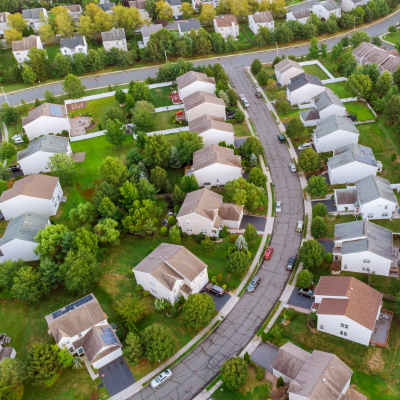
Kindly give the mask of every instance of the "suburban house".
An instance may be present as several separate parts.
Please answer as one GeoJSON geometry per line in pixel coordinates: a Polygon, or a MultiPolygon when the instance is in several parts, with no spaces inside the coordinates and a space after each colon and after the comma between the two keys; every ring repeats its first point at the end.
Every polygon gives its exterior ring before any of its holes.
{"type": "Polygon", "coordinates": [[[214,94],[216,90],[216,85],[215,78],[209,77],[203,73],[192,71],[188,71],[188,72],[180,76],[176,80],[177,84],[180,98],[183,99],[192,94],[199,91],[206,92],[212,94],[214,94]]]}
{"type": "Polygon", "coordinates": [[[344,12],[348,12],[359,6],[365,5],[371,0],[342,0],[342,9],[344,12]]]}
{"type": "Polygon", "coordinates": [[[132,270],[135,276],[136,282],[153,295],[158,298],[163,298],[168,299],[172,305],[181,297],[187,298],[190,294],[199,293],[208,282],[207,265],[191,252],[183,246],[170,244],[166,243],[162,243],[146,257],[132,270]]]}
{"type": "Polygon", "coordinates": [[[232,15],[224,15],[214,18],[214,28],[216,33],[220,33],[224,39],[227,39],[229,35],[230,36],[231,36],[236,40],[239,35],[239,25],[236,16],[232,15]]]}
{"type": "Polygon", "coordinates": [[[332,115],[317,122],[317,125],[313,133],[313,141],[316,151],[320,153],[331,151],[349,144],[357,144],[359,137],[359,131],[351,120],[347,118],[334,115],[332,115]]]}
{"type": "Polygon", "coordinates": [[[99,4],[96,5],[99,7],[104,11],[109,14],[112,14],[113,12],[112,8],[115,7],[115,3],[104,3],[106,2],[99,4]]]}
{"type": "Polygon", "coordinates": [[[359,220],[351,222],[335,225],[333,254],[334,260],[340,262],[342,271],[349,271],[361,273],[370,273],[378,275],[389,276],[394,256],[393,241],[392,231],[375,224],[367,220],[359,220]]]}
{"type": "Polygon", "coordinates": [[[56,311],[50,314],[45,317],[48,327],[48,333],[52,335],[55,341],[60,349],[67,349],[70,353],[81,357],[85,356],[94,368],[98,369],[122,356],[122,346],[112,326],[108,324],[106,315],[97,300],[93,294],[89,294],[83,298],[56,311]]]}
{"type": "Polygon", "coordinates": [[[123,28],[112,28],[110,31],[101,33],[103,46],[106,51],[110,51],[113,48],[119,49],[124,51],[128,51],[126,38],[125,36],[125,32],[123,28]]]}
{"type": "Polygon", "coordinates": [[[260,27],[265,27],[271,30],[271,32],[274,28],[274,20],[271,12],[269,11],[265,11],[263,12],[257,12],[251,15],[248,15],[248,19],[249,27],[253,32],[255,34],[257,34],[260,27]]]}
{"type": "Polygon", "coordinates": [[[282,377],[285,382],[289,384],[288,390],[289,400],[343,400],[347,399],[346,393],[350,385],[350,382],[353,371],[342,361],[335,354],[314,350],[312,354],[289,342],[288,342],[280,347],[271,365],[273,371],[273,375],[277,377],[282,377]]]}
{"type": "Polygon", "coordinates": [[[41,215],[25,212],[10,220],[2,238],[0,240],[0,261],[21,259],[25,261],[34,261],[39,259],[40,255],[35,253],[34,251],[38,244],[35,238],[39,231],[40,231],[50,224],[48,215],[41,215]]]}
{"type": "Polygon", "coordinates": [[[19,64],[23,63],[29,59],[28,55],[29,49],[34,48],[43,49],[43,45],[39,36],[31,35],[28,37],[26,37],[21,40],[12,42],[12,51],[15,58],[19,64]]]}
{"type": "Polygon", "coordinates": [[[192,29],[196,31],[197,32],[201,27],[200,21],[197,19],[192,18],[178,23],[178,31],[180,36],[182,37],[185,33],[189,33],[192,29]]]}
{"type": "Polygon", "coordinates": [[[146,0],[136,0],[132,1],[129,1],[128,3],[129,7],[132,7],[138,9],[139,12],[142,19],[142,20],[147,21],[151,20],[150,16],[148,12],[145,8],[145,6],[146,0]]]}
{"type": "Polygon", "coordinates": [[[197,91],[184,98],[183,99],[187,121],[190,122],[203,115],[210,115],[214,117],[221,118],[225,121],[225,103],[223,99],[219,98],[214,94],[209,93],[202,91],[197,91]]]}
{"type": "Polygon", "coordinates": [[[44,8],[37,8],[33,9],[28,9],[22,10],[22,17],[27,23],[36,32],[38,31],[40,26],[45,24],[48,18],[47,10],[44,8]]]}
{"type": "Polygon", "coordinates": [[[40,136],[52,133],[55,134],[60,134],[64,131],[70,131],[70,126],[65,106],[56,104],[44,103],[30,111],[26,117],[22,117],[22,126],[30,141],[40,136]]]}
{"type": "Polygon", "coordinates": [[[208,115],[203,115],[189,122],[189,132],[197,132],[203,139],[204,146],[217,145],[223,140],[227,145],[234,145],[234,132],[233,125],[225,122],[223,118],[216,118],[212,116],[208,115]]]}
{"type": "Polygon", "coordinates": [[[80,35],[76,35],[74,36],[60,39],[60,50],[63,55],[71,56],[71,57],[76,53],[82,53],[86,55],[87,55],[88,51],[88,47],[85,36],[80,35]]]}
{"type": "Polygon", "coordinates": [[[217,7],[219,3],[219,0],[192,0],[192,7],[196,10],[198,10],[201,4],[202,5],[208,4],[214,6],[212,7],[217,7]]]}
{"type": "Polygon", "coordinates": [[[171,7],[173,12],[173,17],[176,19],[183,14],[181,10],[182,0],[167,0],[167,1],[171,7]]]}
{"type": "Polygon", "coordinates": [[[297,105],[311,102],[312,98],[316,96],[326,90],[320,79],[315,75],[304,73],[298,75],[291,78],[286,91],[287,100],[293,105],[297,105]]]}
{"type": "Polygon", "coordinates": [[[9,358],[15,358],[16,356],[16,352],[14,348],[5,345],[9,343],[11,339],[5,333],[1,333],[0,336],[0,364],[4,359],[9,358]]]}
{"type": "Polygon", "coordinates": [[[163,29],[163,25],[161,24],[150,24],[152,25],[144,26],[141,28],[141,32],[143,41],[143,46],[144,48],[148,46],[147,45],[150,39],[150,36],[154,33],[158,32],[159,30],[163,29]]]}
{"type": "Polygon", "coordinates": [[[311,107],[309,110],[301,111],[300,114],[300,118],[305,126],[313,126],[317,125],[318,121],[322,119],[332,115],[345,116],[347,112],[346,108],[337,95],[330,89],[326,87],[326,90],[314,97],[311,101],[311,107]]]}
{"type": "Polygon", "coordinates": [[[341,5],[334,0],[324,0],[312,6],[312,12],[318,16],[320,18],[327,20],[329,19],[330,15],[333,15],[340,19],[342,10],[341,5]]]}
{"type": "Polygon", "coordinates": [[[64,154],[71,155],[72,153],[71,147],[68,139],[70,138],[50,135],[45,135],[29,143],[27,148],[18,152],[17,157],[18,162],[25,176],[26,175],[43,172],[48,172],[50,171],[48,167],[49,158],[55,154],[64,154]]]}
{"type": "Polygon", "coordinates": [[[56,215],[60,202],[63,197],[63,192],[59,182],[59,178],[40,174],[33,174],[14,182],[12,188],[4,191],[0,197],[0,209],[6,221],[27,212],[40,215],[52,216],[56,215]]]}
{"type": "Polygon", "coordinates": [[[289,84],[291,79],[305,72],[304,70],[297,62],[287,58],[283,59],[283,60],[276,64],[274,68],[277,81],[281,86],[285,86],[289,84]]]}
{"type": "Polygon", "coordinates": [[[178,214],[177,221],[183,232],[190,234],[197,234],[202,233],[211,237],[218,237],[219,232],[225,224],[228,228],[235,229],[239,229],[243,214],[243,206],[222,202],[222,196],[205,188],[188,193],[178,214]]]}
{"type": "Polygon", "coordinates": [[[0,34],[3,35],[5,30],[9,29],[8,21],[8,17],[9,13],[7,12],[0,12],[0,34]]]}
{"type": "Polygon", "coordinates": [[[193,164],[191,168],[186,170],[186,175],[194,175],[200,187],[224,186],[229,181],[242,177],[241,155],[234,155],[234,149],[213,145],[212,145],[196,151],[193,155],[193,164]]]}
{"type": "Polygon", "coordinates": [[[376,175],[382,168],[382,163],[376,161],[374,154],[371,148],[356,144],[350,144],[334,150],[333,153],[333,157],[328,158],[328,173],[330,182],[332,185],[339,184],[353,183],[371,175],[376,175]]]}
{"type": "Polygon", "coordinates": [[[363,219],[391,219],[398,206],[397,198],[394,194],[389,181],[383,178],[374,175],[370,175],[355,182],[355,186],[349,186],[345,189],[335,189],[335,201],[338,212],[349,211],[362,216],[363,219]]]}
{"type": "Polygon", "coordinates": [[[312,309],[317,311],[317,329],[323,332],[368,346],[370,344],[371,336],[374,330],[376,322],[379,318],[382,304],[382,294],[366,284],[353,277],[339,276],[322,276],[315,290],[315,297],[312,309]]]}
{"type": "Polygon", "coordinates": [[[68,10],[68,15],[72,18],[74,22],[79,22],[80,17],[82,13],[82,10],[81,5],[77,4],[75,5],[71,5],[61,6],[64,8],[68,10]]]}
{"type": "Polygon", "coordinates": [[[292,20],[297,21],[303,24],[307,23],[308,19],[309,18],[311,14],[310,9],[301,9],[297,10],[289,11],[286,15],[286,21],[288,21],[292,20]]]}

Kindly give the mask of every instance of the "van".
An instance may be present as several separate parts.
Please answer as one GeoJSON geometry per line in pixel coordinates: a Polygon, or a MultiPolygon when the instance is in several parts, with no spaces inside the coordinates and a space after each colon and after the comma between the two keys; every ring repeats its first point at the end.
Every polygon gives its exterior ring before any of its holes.
{"type": "Polygon", "coordinates": [[[303,230],[303,226],[304,224],[302,220],[298,221],[297,224],[296,231],[301,233],[303,230]]]}

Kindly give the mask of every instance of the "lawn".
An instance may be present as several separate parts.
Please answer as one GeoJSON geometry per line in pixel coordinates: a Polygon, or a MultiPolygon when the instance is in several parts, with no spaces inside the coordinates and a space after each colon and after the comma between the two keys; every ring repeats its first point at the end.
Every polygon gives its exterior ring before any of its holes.
{"type": "Polygon", "coordinates": [[[175,86],[164,86],[166,87],[155,88],[150,90],[152,95],[152,102],[155,108],[167,106],[169,106],[173,104],[170,98],[169,99],[170,92],[177,89],[177,87],[175,86]]]}
{"type": "Polygon", "coordinates": [[[50,45],[45,45],[45,47],[44,47],[47,52],[49,60],[54,61],[55,58],[58,53],[62,53],[60,51],[60,45],[58,44],[52,44],[50,45]]]}
{"type": "Polygon", "coordinates": [[[397,31],[393,33],[389,33],[384,36],[383,39],[390,42],[394,44],[396,44],[400,43],[400,30],[398,29],[397,31]]]}
{"type": "Polygon", "coordinates": [[[340,81],[342,82],[337,82],[324,85],[329,88],[341,99],[347,98],[354,97],[354,93],[351,92],[347,87],[347,82],[345,81],[340,81]]]}
{"type": "Polygon", "coordinates": [[[240,27],[240,29],[249,41],[253,39],[255,35],[254,34],[252,30],[249,27],[248,21],[244,21],[239,23],[240,27]]]}
{"type": "Polygon", "coordinates": [[[232,124],[234,129],[234,136],[237,137],[246,137],[251,136],[251,134],[249,128],[245,122],[241,123],[236,123],[232,124]]]}
{"type": "Polygon", "coordinates": [[[356,117],[358,121],[362,121],[371,120],[375,119],[375,117],[371,110],[370,110],[365,102],[357,101],[353,102],[348,102],[344,103],[347,110],[349,114],[356,117]]]}
{"type": "Polygon", "coordinates": [[[322,65],[335,77],[339,77],[343,76],[338,72],[338,64],[336,60],[332,60],[329,56],[328,58],[320,58],[319,60],[322,65]]]}
{"type": "Polygon", "coordinates": [[[154,115],[154,124],[155,122],[154,130],[157,131],[165,130],[174,128],[178,128],[182,126],[177,123],[173,122],[174,118],[176,114],[177,110],[169,110],[171,111],[167,111],[156,113],[154,115]]]}
{"type": "Polygon", "coordinates": [[[306,73],[310,74],[315,75],[321,79],[322,80],[329,79],[329,77],[317,64],[313,64],[311,65],[303,65],[302,67],[306,73]]]}
{"type": "Polygon", "coordinates": [[[0,62],[4,70],[14,66],[15,65],[17,65],[17,63],[13,55],[12,50],[11,48],[3,49],[2,47],[0,54],[0,62]]]}

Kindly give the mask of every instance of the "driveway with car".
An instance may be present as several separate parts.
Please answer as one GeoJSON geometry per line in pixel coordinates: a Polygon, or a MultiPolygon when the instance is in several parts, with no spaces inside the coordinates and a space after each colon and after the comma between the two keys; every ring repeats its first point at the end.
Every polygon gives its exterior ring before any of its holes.
{"type": "Polygon", "coordinates": [[[115,360],[104,366],[105,367],[100,368],[98,372],[100,377],[110,396],[114,395],[125,389],[131,385],[136,381],[131,372],[124,358],[125,357],[120,357],[115,360]]]}
{"type": "Polygon", "coordinates": [[[314,300],[309,297],[299,295],[298,292],[299,288],[297,286],[293,291],[288,301],[288,304],[298,307],[304,308],[306,309],[310,309],[312,304],[313,304],[314,300]]]}

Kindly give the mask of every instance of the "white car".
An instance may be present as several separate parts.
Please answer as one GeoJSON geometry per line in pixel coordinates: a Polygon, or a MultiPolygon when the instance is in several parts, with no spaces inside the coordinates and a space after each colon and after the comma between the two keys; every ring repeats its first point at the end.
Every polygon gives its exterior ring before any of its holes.
{"type": "Polygon", "coordinates": [[[276,205],[275,210],[276,213],[280,213],[282,210],[281,205],[281,201],[276,201],[276,205]]]}
{"type": "Polygon", "coordinates": [[[305,143],[303,144],[299,146],[298,145],[298,150],[300,151],[304,149],[312,146],[312,143],[305,143]]]}
{"type": "Polygon", "coordinates": [[[153,389],[157,388],[158,387],[168,380],[172,375],[172,371],[169,369],[166,370],[162,372],[153,379],[150,384],[153,389]]]}
{"type": "Polygon", "coordinates": [[[23,140],[21,135],[19,134],[15,135],[10,138],[13,140],[14,144],[20,144],[24,143],[24,140],[23,140]]]}
{"type": "Polygon", "coordinates": [[[244,107],[247,108],[249,107],[249,103],[243,94],[239,94],[239,97],[242,102],[244,107]]]}
{"type": "Polygon", "coordinates": [[[297,169],[294,163],[290,163],[289,166],[289,167],[292,173],[293,171],[293,173],[297,172],[297,169]]]}

